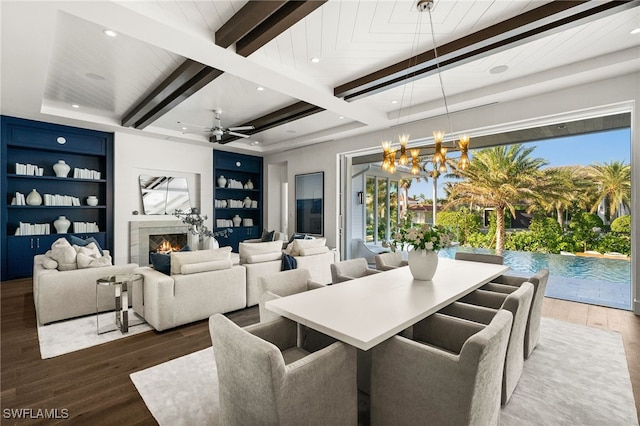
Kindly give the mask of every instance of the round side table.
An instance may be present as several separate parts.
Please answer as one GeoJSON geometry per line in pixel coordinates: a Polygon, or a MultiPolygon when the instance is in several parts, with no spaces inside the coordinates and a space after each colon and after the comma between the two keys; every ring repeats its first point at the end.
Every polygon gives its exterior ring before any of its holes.
{"type": "Polygon", "coordinates": [[[127,333],[129,327],[143,323],[145,321],[141,318],[134,323],[129,323],[128,313],[129,307],[128,286],[132,283],[143,278],[141,274],[133,273],[127,274],[118,274],[99,278],[96,282],[96,316],[97,334],[101,334],[112,331],[118,330],[122,333],[127,333]],[[115,320],[114,324],[105,326],[101,329],[99,323],[99,318],[100,308],[98,304],[98,287],[103,286],[113,287],[115,291],[115,320]]]}

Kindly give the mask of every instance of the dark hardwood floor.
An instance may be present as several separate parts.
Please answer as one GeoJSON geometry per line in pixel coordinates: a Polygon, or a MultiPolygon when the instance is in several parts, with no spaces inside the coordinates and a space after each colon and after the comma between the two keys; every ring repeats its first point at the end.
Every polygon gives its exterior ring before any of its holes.
{"type": "MultiPolygon", "coordinates": [[[[208,347],[211,343],[206,320],[162,332],[148,332],[47,360],[40,360],[31,279],[5,281],[0,284],[1,380],[0,406],[3,410],[2,424],[51,424],[72,422],[78,424],[156,424],[130,379],[129,374],[208,347]],[[5,409],[49,409],[68,410],[69,419],[33,421],[20,421],[5,418],[5,409]]],[[[572,322],[619,331],[623,337],[638,412],[640,413],[640,318],[630,312],[550,299],[546,299],[543,310],[544,316],[572,322]]],[[[258,308],[252,307],[226,315],[242,327],[258,321],[258,308]]]]}

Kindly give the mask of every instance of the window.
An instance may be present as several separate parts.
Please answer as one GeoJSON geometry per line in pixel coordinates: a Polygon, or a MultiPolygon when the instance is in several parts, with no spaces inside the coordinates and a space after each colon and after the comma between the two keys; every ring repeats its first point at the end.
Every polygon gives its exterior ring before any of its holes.
{"type": "Polygon", "coordinates": [[[380,243],[391,238],[391,234],[398,224],[399,214],[398,201],[399,197],[398,190],[399,186],[398,181],[383,177],[367,176],[366,181],[366,212],[365,241],[371,243],[380,243]]]}

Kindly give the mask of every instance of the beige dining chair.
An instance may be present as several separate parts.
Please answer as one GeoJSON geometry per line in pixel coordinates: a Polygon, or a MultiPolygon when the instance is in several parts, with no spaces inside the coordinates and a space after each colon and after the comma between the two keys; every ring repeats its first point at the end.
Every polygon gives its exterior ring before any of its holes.
{"type": "Polygon", "coordinates": [[[480,289],[506,293],[510,293],[514,291],[525,282],[530,282],[534,287],[534,292],[526,328],[525,330],[524,351],[525,359],[529,358],[538,343],[540,339],[540,324],[543,302],[549,276],[549,269],[542,269],[532,276],[528,277],[524,277],[508,275],[499,276],[490,283],[484,285],[480,289]]]}
{"type": "MultiPolygon", "coordinates": [[[[267,275],[259,278],[258,283],[260,291],[259,304],[260,323],[272,321],[281,317],[280,315],[266,308],[266,304],[268,301],[307,291],[326,287],[326,285],[317,283],[311,280],[309,270],[303,268],[284,271],[274,274],[267,275]]],[[[298,323],[298,335],[305,347],[309,350],[316,351],[325,347],[337,341],[336,339],[318,331],[298,323]]]]}
{"type": "Polygon", "coordinates": [[[458,260],[472,261],[477,262],[481,262],[495,264],[504,264],[504,256],[496,254],[480,253],[458,252],[455,253],[455,259],[458,260]]]}
{"type": "Polygon", "coordinates": [[[221,314],[210,317],[209,325],[217,369],[220,411],[220,425],[239,425],[274,424],[287,425],[316,424],[357,425],[356,349],[339,341],[321,350],[311,353],[297,345],[296,323],[284,318],[241,328],[221,314]]]}
{"type": "Polygon", "coordinates": [[[326,285],[317,283],[311,280],[311,276],[308,269],[301,268],[289,270],[279,272],[275,274],[269,274],[258,278],[259,298],[259,308],[260,322],[268,322],[281,316],[265,308],[265,304],[267,301],[314,289],[322,288],[326,285]]]}
{"type": "Polygon", "coordinates": [[[371,425],[497,425],[499,421],[501,381],[508,339],[512,322],[512,313],[506,310],[500,310],[488,325],[436,313],[414,325],[413,341],[397,335],[372,348],[371,397],[371,425]]]}
{"type": "Polygon", "coordinates": [[[395,269],[399,267],[406,266],[408,265],[408,261],[403,259],[402,252],[391,252],[387,253],[383,253],[379,254],[374,257],[376,268],[378,270],[383,271],[395,269]]]}
{"type": "Polygon", "coordinates": [[[506,354],[502,382],[501,401],[502,405],[506,405],[511,397],[520,379],[524,365],[524,340],[526,327],[534,290],[533,284],[524,282],[515,292],[507,294],[481,290],[477,290],[462,298],[460,302],[455,302],[440,310],[439,313],[485,324],[489,324],[500,309],[509,310],[513,316],[513,321],[506,354]]]}
{"type": "Polygon", "coordinates": [[[355,258],[357,259],[346,260],[334,263],[330,265],[332,278],[332,283],[335,284],[370,275],[382,272],[368,267],[367,259],[363,258],[355,258]]]}

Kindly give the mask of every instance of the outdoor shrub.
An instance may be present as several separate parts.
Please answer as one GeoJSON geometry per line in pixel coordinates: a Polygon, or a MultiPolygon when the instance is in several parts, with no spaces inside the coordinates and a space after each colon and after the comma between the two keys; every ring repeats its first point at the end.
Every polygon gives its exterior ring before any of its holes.
{"type": "Polygon", "coordinates": [[[618,252],[623,254],[630,255],[631,247],[631,241],[630,236],[611,232],[613,233],[607,233],[602,235],[596,246],[596,250],[602,253],[611,252],[618,252]]]}
{"type": "Polygon", "coordinates": [[[617,218],[611,223],[611,231],[622,233],[630,235],[631,231],[631,215],[625,215],[617,218]]]}
{"type": "Polygon", "coordinates": [[[437,224],[450,228],[454,234],[454,238],[462,244],[466,244],[469,236],[473,233],[477,233],[480,227],[481,219],[478,215],[469,212],[465,210],[460,210],[458,211],[445,211],[437,213],[437,224]]]}
{"type": "Polygon", "coordinates": [[[569,225],[571,238],[575,244],[583,250],[587,250],[594,249],[603,226],[603,221],[597,215],[582,211],[574,211],[569,225]]]}

